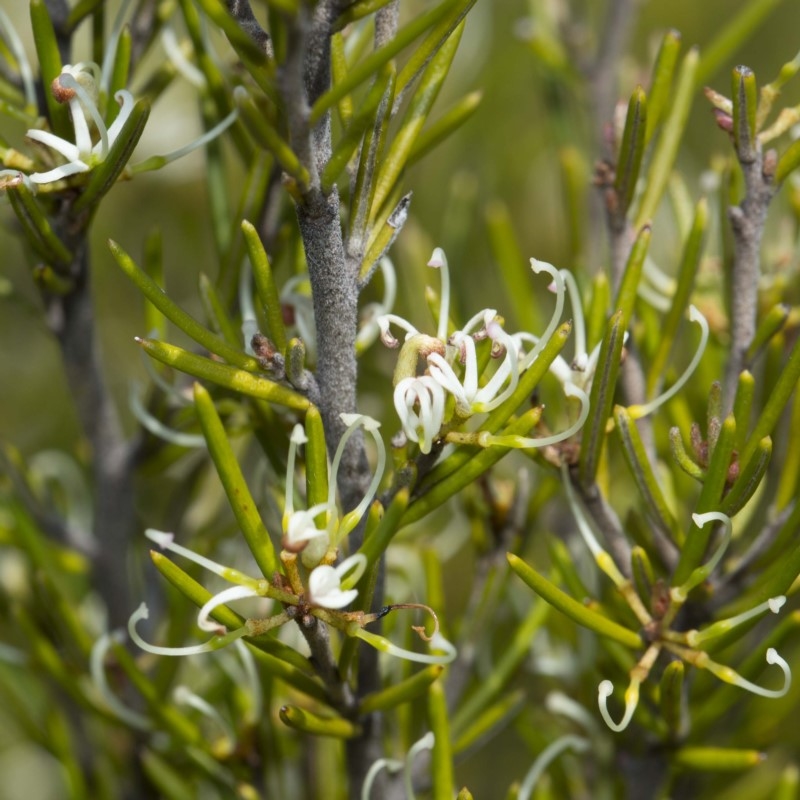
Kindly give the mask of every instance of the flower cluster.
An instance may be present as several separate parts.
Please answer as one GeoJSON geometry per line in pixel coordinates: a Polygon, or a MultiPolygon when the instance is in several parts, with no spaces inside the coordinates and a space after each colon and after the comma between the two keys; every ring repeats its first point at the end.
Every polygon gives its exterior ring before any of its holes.
{"type": "Polygon", "coordinates": [[[721,541],[708,561],[695,569],[683,583],[670,589],[663,607],[652,613],[646,608],[629,579],[624,577],[609,554],[600,545],[577,499],[565,466],[563,470],[564,487],[580,533],[600,569],[610,578],[633,612],[647,636],[648,645],[643,655],[630,672],[630,680],[624,696],[625,706],[620,722],[613,721],[608,709],[608,701],[615,690],[610,680],[602,680],[598,688],[598,703],[602,718],[612,731],[621,732],[630,724],[638,704],[641,684],[646,680],[662,650],[698,668],[707,670],[723,681],[763,697],[781,698],[789,691],[791,684],[791,671],[787,662],[772,647],[765,652],[768,665],[777,665],[783,673],[783,685],[776,689],[764,688],[746,679],[731,668],[713,661],[702,647],[718,639],[736,627],[770,612],[778,614],[786,601],[786,596],[773,597],[743,613],[714,623],[702,630],[674,631],[672,624],[692,590],[704,583],[719,565],[732,538],[732,520],[720,511],[693,515],[693,521],[700,528],[712,523],[723,525],[721,541]]]}
{"type": "MultiPolygon", "coordinates": [[[[535,273],[544,272],[552,278],[556,293],[556,306],[545,334],[540,338],[524,332],[509,334],[496,309],[486,308],[473,315],[462,328],[448,335],[450,286],[447,260],[442,248],[436,248],[427,266],[440,269],[442,289],[436,337],[422,333],[402,317],[388,313],[376,318],[383,342],[390,347],[400,347],[394,382],[394,403],[406,439],[419,444],[421,452],[429,454],[446,421],[448,397],[454,400],[451,422],[454,428],[476,414],[486,414],[501,406],[515,394],[521,376],[533,363],[558,326],[564,306],[565,274],[574,285],[572,275],[533,258],[530,265],[535,273]],[[485,339],[490,342],[488,364],[479,355],[477,344],[485,339]],[[405,330],[403,346],[391,333],[392,324],[405,330]],[[425,359],[425,373],[417,374],[419,358],[425,359]],[[527,344],[534,345],[524,353],[527,344]]],[[[500,444],[520,448],[537,447],[562,441],[574,435],[583,425],[590,409],[588,396],[578,384],[569,378],[562,380],[565,395],[580,399],[581,410],[576,422],[567,429],[552,436],[540,438],[483,436],[476,442],[483,446],[500,444]]],[[[582,341],[583,322],[581,316],[580,327],[582,341]]]]}
{"type": "MultiPolygon", "coordinates": [[[[26,137],[52,152],[45,154],[43,160],[50,169],[36,170],[36,161],[22,157],[15,151],[9,150],[4,158],[11,158],[10,169],[0,170],[0,175],[10,178],[10,184],[21,181],[32,191],[46,185],[52,185],[72,176],[89,172],[107,161],[119,141],[120,164],[114,164],[114,179],[122,171],[141,134],[149,112],[146,105],[141,106],[137,124],[129,125],[137,105],[130,91],[121,87],[113,96],[120,108],[113,114],[106,106],[106,97],[122,28],[127,3],[124,3],[115,23],[102,67],[93,62],[85,61],[64,65],[48,89],[58,104],[67,104],[72,124],[74,141],[37,127],[27,130],[26,137]],[[60,158],[64,163],[56,163],[60,158]]],[[[238,112],[235,108],[225,119],[194,141],[168,154],[153,157],[129,168],[132,173],[159,168],[206,144],[220,134],[236,120],[238,112]]],[[[32,71],[19,37],[7,16],[0,11],[0,26],[18,63],[24,88],[28,113],[36,109],[36,101],[32,80],[32,71]]],[[[167,50],[182,75],[188,72],[187,66],[176,56],[180,48],[167,46],[167,50]]],[[[169,43],[172,38],[165,34],[165,41],[169,43]]]]}
{"type": "Polygon", "coordinates": [[[340,546],[345,538],[361,521],[372,502],[383,475],[387,455],[376,422],[362,415],[341,415],[348,427],[341,439],[329,471],[327,500],[303,510],[295,507],[295,470],[298,447],[307,442],[307,432],[298,424],[291,434],[287,465],[286,488],[281,559],[285,575],[268,580],[255,578],[216,562],[176,543],[172,534],[148,529],[145,535],[162,549],[188,559],[233,584],[208,598],[198,612],[197,627],[213,636],[202,644],[179,647],[156,646],[144,640],[136,628],[150,614],[144,602],[129,619],[128,630],[134,642],[147,652],[168,656],[186,656],[215,651],[248,636],[261,635],[298,617],[315,616],[349,636],[361,639],[382,652],[424,663],[445,663],[455,657],[455,649],[438,631],[438,621],[432,611],[435,624],[434,632],[430,637],[421,629],[416,629],[434,652],[430,654],[418,653],[396,646],[382,636],[365,631],[363,627],[393,609],[419,607],[413,604],[387,606],[378,614],[345,610],[358,596],[357,585],[367,566],[367,555],[357,551],[337,564],[340,546]],[[347,440],[361,427],[375,440],[378,456],[376,469],[362,502],[350,512],[341,515],[336,502],[337,474],[347,440]],[[241,626],[230,631],[215,618],[221,607],[248,598],[263,598],[278,602],[284,609],[264,619],[247,619],[241,626]]]}

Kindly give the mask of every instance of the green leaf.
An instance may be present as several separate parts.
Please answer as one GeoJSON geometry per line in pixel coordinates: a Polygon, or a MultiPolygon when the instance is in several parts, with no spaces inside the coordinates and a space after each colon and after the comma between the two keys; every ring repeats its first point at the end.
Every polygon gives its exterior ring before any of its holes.
{"type": "Polygon", "coordinates": [[[517,689],[494,701],[471,723],[466,725],[462,731],[456,735],[453,745],[453,751],[456,756],[473,747],[479,740],[491,738],[497,731],[502,729],[508,721],[522,711],[526,701],[526,696],[523,690],[517,689]]]}
{"type": "Polygon", "coordinates": [[[434,26],[460,2],[465,0],[445,0],[438,5],[416,17],[399,30],[391,41],[370,55],[351,69],[346,78],[332,88],[318,99],[312,108],[309,121],[313,127],[329,109],[361,84],[377,73],[387,63],[426,31],[434,26]]]}
{"type": "Polygon", "coordinates": [[[194,389],[195,403],[199,420],[208,445],[208,449],[241,531],[263,575],[270,580],[275,572],[279,571],[279,565],[272,542],[259,513],[230,444],[227,434],[210,395],[201,385],[196,383],[194,389]]]}
{"type": "Polygon", "coordinates": [[[397,83],[397,98],[402,98],[411,84],[450,39],[476,1],[477,0],[458,0],[452,12],[431,28],[422,41],[416,46],[408,59],[404,64],[398,76],[397,83]]]}
{"type": "Polygon", "coordinates": [[[679,660],[673,660],[665,668],[660,681],[659,703],[662,716],[667,724],[672,739],[678,739],[682,734],[684,729],[683,712],[684,697],[683,696],[685,669],[684,662],[679,660]]]}
{"type": "MultiPolygon", "coordinates": [[[[703,485],[695,510],[696,514],[718,510],[727,481],[736,432],[736,424],[733,415],[729,415],[722,425],[717,443],[711,456],[703,485]]],[[[711,525],[699,526],[694,520],[681,550],[679,561],[672,579],[672,586],[679,586],[685,582],[702,561],[715,526],[711,525]]]]}
{"type": "Polygon", "coordinates": [[[494,263],[499,267],[502,278],[501,282],[504,293],[514,311],[514,317],[520,329],[528,331],[540,330],[540,320],[532,299],[530,263],[523,257],[508,208],[501,200],[492,200],[486,207],[485,218],[494,263]]]}
{"type": "Polygon", "coordinates": [[[427,715],[429,727],[434,736],[434,742],[431,755],[432,800],[452,800],[454,788],[453,762],[451,748],[450,726],[445,692],[441,682],[434,682],[429,686],[428,695],[427,715]]]}
{"type": "Polygon", "coordinates": [[[91,170],[89,181],[74,206],[75,213],[93,206],[110,190],[124,170],[143,132],[150,113],[150,103],[145,99],[136,103],[104,160],[91,170]]]}
{"type": "Polygon", "coordinates": [[[234,348],[242,345],[242,333],[240,328],[236,326],[230,318],[214,285],[205,274],[201,273],[199,279],[199,289],[204,308],[207,316],[212,322],[216,330],[221,333],[227,343],[234,348]]]}
{"type": "Polygon", "coordinates": [[[377,213],[389,197],[406,165],[410,153],[429,115],[434,102],[450,70],[463,30],[463,22],[453,32],[426,68],[419,85],[410,103],[407,113],[384,158],[378,173],[372,212],[377,213]]]}
{"type": "Polygon", "coordinates": [[[489,709],[494,705],[500,695],[507,690],[515,673],[529,653],[535,636],[547,619],[550,607],[546,602],[534,600],[533,604],[517,626],[510,641],[505,642],[501,653],[494,663],[493,668],[459,706],[452,720],[453,735],[458,739],[489,709]]]}
{"type": "Polygon", "coordinates": [[[788,360],[767,400],[765,407],[757,420],[740,456],[740,464],[745,468],[756,451],[760,442],[765,436],[772,434],[779,420],[786,405],[800,378],[800,336],[793,347],[788,360]]]}
{"type": "Polygon", "coordinates": [[[512,569],[524,582],[547,602],[577,623],[602,636],[607,637],[629,648],[638,649],[643,647],[643,641],[638,634],[589,609],[568,595],[541,575],[516,555],[508,553],[507,558],[512,569]]]}
{"type": "Polygon", "coordinates": [[[626,462],[633,476],[640,494],[644,502],[644,510],[648,517],[659,527],[661,531],[675,541],[677,537],[677,522],[667,504],[651,465],[635,424],[625,408],[617,406],[614,411],[617,432],[621,442],[626,462]]]}
{"type": "Polygon", "coordinates": [[[413,701],[424,694],[433,682],[439,678],[444,669],[443,665],[431,665],[410,676],[399,681],[380,691],[369,694],[364,697],[359,706],[359,714],[363,716],[378,711],[385,711],[413,701]]]}
{"type": "Polygon", "coordinates": [[[733,69],[732,78],[733,129],[735,147],[740,163],[752,163],[756,157],[756,117],[758,101],[758,95],[756,79],[752,70],[744,66],[738,66],[733,69]]]}
{"type": "MultiPolygon", "coordinates": [[[[794,447],[788,447],[785,455],[778,485],[775,502],[777,511],[787,507],[798,495],[798,481],[800,477],[800,448],[794,447]]],[[[800,404],[800,391],[795,391],[788,428],[785,441],[792,442],[800,441],[800,404]]]]}
{"type": "Polygon", "coordinates": [[[699,52],[693,47],[683,59],[678,75],[676,87],[670,102],[670,107],[652,157],[645,179],[645,188],[640,200],[633,227],[638,228],[653,218],[664,191],[677,156],[678,148],[682,139],[694,95],[699,52]]]}
{"type": "MultiPolygon", "coordinates": [[[[461,452],[463,456],[447,466],[452,470],[414,501],[408,508],[401,520],[399,527],[403,527],[422,518],[452,497],[466,486],[474,482],[505,455],[512,448],[499,445],[481,449],[476,454],[472,447],[465,447],[449,458],[448,462],[461,452]]],[[[504,436],[526,436],[540,420],[542,409],[539,407],[531,409],[512,422],[503,432],[504,436]]]]}
{"type": "Polygon", "coordinates": [[[241,394],[281,405],[301,411],[307,410],[311,405],[310,401],[301,395],[262,376],[200,356],[173,345],[157,340],[136,338],[137,343],[151,356],[160,362],[193,376],[219,385],[241,394]]]}
{"type": "Polygon", "coordinates": [[[764,754],[756,750],[694,746],[688,746],[676,750],[671,759],[672,764],[676,767],[701,771],[737,771],[754,767],[761,763],[766,758],[764,754]]]}
{"type": "Polygon", "coordinates": [[[148,300],[174,324],[191,338],[211,352],[223,358],[231,364],[252,372],[260,369],[258,360],[231,346],[223,339],[207,329],[170,299],[161,287],[150,278],[116,242],[109,240],[109,246],[115,259],[122,270],[142,292],[148,300]]]}
{"type": "Polygon", "coordinates": [[[243,89],[236,89],[234,93],[234,98],[241,115],[241,119],[258,145],[269,150],[286,173],[294,178],[302,191],[309,187],[310,179],[308,171],[285,138],[281,135],[268,116],[263,110],[258,108],[250,95],[243,89]]]}
{"type": "Polygon", "coordinates": [[[647,121],[647,98],[643,88],[639,85],[633,93],[629,102],[626,120],[616,166],[615,187],[618,203],[618,212],[621,218],[625,216],[635,193],[645,146],[645,133],[647,121]]]}
{"type": "Polygon", "coordinates": [[[619,310],[609,319],[606,334],[603,339],[590,392],[590,414],[582,431],[578,478],[584,487],[593,486],[599,463],[601,451],[606,437],[607,421],[613,405],[615,388],[620,362],[624,338],[624,330],[621,325],[623,312],[619,310]]]}
{"type": "Polygon", "coordinates": [[[758,356],[767,346],[773,337],[783,329],[789,319],[790,307],[784,303],[778,303],[769,310],[760,323],[750,344],[745,354],[745,363],[751,365],[758,356]]]}
{"type": "Polygon", "coordinates": [[[463,125],[477,110],[482,99],[482,93],[477,91],[464,96],[453,106],[419,135],[409,153],[406,165],[408,167],[416,163],[463,125]]]}
{"type": "Polygon", "coordinates": [[[681,46],[681,34],[675,30],[669,30],[664,34],[655,63],[650,88],[648,94],[648,111],[645,134],[645,147],[650,142],[667,109],[676,65],[681,46]]]}
{"type": "Polygon", "coordinates": [[[56,36],[49,10],[45,0],[30,0],[30,18],[36,52],[51,130],[59,137],[71,140],[72,127],[67,104],[61,104],[56,101],[50,88],[53,81],[62,73],[62,64],[56,36]]]}
{"type": "Polygon", "coordinates": [[[740,511],[754,495],[766,473],[767,468],[770,462],[772,451],[772,439],[768,436],[762,439],[754,455],[740,473],[732,487],[723,499],[719,507],[720,511],[732,517],[740,511]]]}
{"type": "Polygon", "coordinates": [[[800,164],[800,139],[791,144],[779,159],[775,170],[774,181],[776,185],[782,184],[785,180],[800,164]]]}
{"type": "Polygon", "coordinates": [[[341,717],[324,717],[292,705],[283,705],[279,712],[280,719],[289,727],[306,734],[317,736],[325,736],[340,739],[351,739],[360,735],[362,729],[358,725],[341,717]]]}
{"type": "Polygon", "coordinates": [[[243,219],[241,226],[251,265],[257,293],[267,320],[269,337],[280,353],[285,354],[287,345],[287,337],[283,319],[279,293],[267,254],[257,230],[249,221],[243,219]]]}
{"type": "Polygon", "coordinates": [[[252,66],[263,68],[268,65],[269,61],[265,51],[254,39],[243,30],[236,19],[227,9],[224,4],[213,0],[196,0],[210,20],[219,26],[236,52],[247,62],[251,62],[252,66]]]}
{"type": "MultiPolygon", "coordinates": [[[[160,228],[154,227],[147,236],[144,247],[144,262],[143,267],[145,272],[163,291],[164,279],[162,237],[160,228]]],[[[144,319],[145,328],[150,336],[156,335],[163,338],[166,334],[166,317],[149,301],[145,299],[144,319]]]]}
{"type": "MultiPolygon", "coordinates": [[[[326,503],[328,499],[329,483],[327,453],[324,428],[321,414],[315,406],[310,406],[305,415],[305,433],[308,440],[305,447],[306,497],[309,508],[315,505],[326,503]]],[[[317,524],[324,527],[327,521],[325,512],[320,512],[316,519],[317,524]]]]}
{"type": "Polygon", "coordinates": [[[380,558],[386,550],[391,540],[400,527],[402,519],[408,505],[410,493],[407,487],[397,491],[375,530],[367,535],[359,551],[367,558],[368,568],[378,563],[380,558]]]}
{"type": "Polygon", "coordinates": [[[673,457],[678,464],[686,473],[700,482],[704,481],[706,474],[706,470],[696,463],[689,455],[685,449],[679,427],[675,426],[670,429],[669,435],[672,453],[673,457]]]}
{"type": "Polygon", "coordinates": [[[53,230],[44,211],[40,206],[33,194],[21,179],[13,179],[5,185],[7,195],[28,242],[34,251],[59,273],[58,267],[66,265],[72,261],[72,255],[53,230]]]}
{"type": "Polygon", "coordinates": [[[365,98],[360,104],[358,113],[353,117],[343,135],[338,142],[322,172],[321,179],[321,185],[324,193],[329,193],[349,162],[361,141],[364,133],[369,126],[374,126],[376,122],[376,114],[380,114],[380,106],[389,85],[393,79],[393,72],[385,67],[382,72],[377,75],[365,98]]]}
{"type": "Polygon", "coordinates": [[[684,244],[677,279],[676,289],[671,301],[669,310],[662,320],[659,332],[659,344],[651,362],[647,378],[648,396],[654,396],[665,372],[668,359],[675,342],[676,335],[688,303],[703,251],[708,223],[708,202],[703,198],[698,202],[691,230],[684,244]]]}

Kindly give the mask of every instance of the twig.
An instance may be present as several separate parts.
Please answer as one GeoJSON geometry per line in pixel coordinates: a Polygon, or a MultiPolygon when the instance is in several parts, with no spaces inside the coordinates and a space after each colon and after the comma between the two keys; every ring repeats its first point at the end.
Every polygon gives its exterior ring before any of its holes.
{"type": "Polygon", "coordinates": [[[88,245],[80,243],[72,248],[77,253],[72,269],[76,281],[74,291],[67,296],[46,298],[48,322],[61,347],[68,385],[75,404],[82,429],[91,447],[94,484],[94,535],[98,545],[94,561],[94,581],[107,605],[110,626],[122,624],[130,613],[126,562],[128,545],[135,531],[135,511],[133,481],[133,449],[124,437],[114,402],[104,377],[105,373],[100,358],[101,345],[96,329],[90,289],[88,245]]]}
{"type": "Polygon", "coordinates": [[[740,205],[731,207],[728,211],[734,238],[734,260],[730,284],[731,302],[731,316],[730,325],[731,337],[730,356],[726,369],[723,395],[725,415],[732,410],[739,374],[745,366],[745,354],[755,335],[758,297],[758,284],[761,272],[760,249],[769,204],[776,191],[772,178],[773,161],[765,161],[760,144],[758,140],[748,153],[740,153],[739,161],[743,172],[746,195],[740,205]]]}

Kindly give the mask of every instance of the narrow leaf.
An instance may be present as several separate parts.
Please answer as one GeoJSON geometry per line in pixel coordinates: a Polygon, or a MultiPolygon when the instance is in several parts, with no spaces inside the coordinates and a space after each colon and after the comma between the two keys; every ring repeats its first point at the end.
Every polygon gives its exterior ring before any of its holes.
{"type": "Polygon", "coordinates": [[[761,440],[766,436],[772,434],[790,397],[796,386],[800,377],[800,336],[793,347],[788,360],[767,400],[766,404],[761,414],[756,422],[740,457],[740,463],[745,467],[753,456],[761,440]]]}
{"type": "MultiPolygon", "coordinates": [[[[709,465],[695,511],[699,514],[717,510],[728,478],[735,439],[736,423],[731,414],[725,420],[721,428],[718,440],[710,459],[709,465]]],[[[679,586],[687,580],[694,569],[700,566],[715,526],[709,524],[701,527],[694,520],[681,550],[679,561],[672,579],[672,586],[679,586]]]]}
{"type": "Polygon", "coordinates": [[[72,261],[72,256],[65,244],[61,241],[53,230],[43,210],[30,190],[21,179],[14,179],[5,186],[7,196],[27,239],[31,247],[50,265],[58,271],[58,266],[68,264],[72,261]]]}
{"type": "Polygon", "coordinates": [[[645,147],[645,133],[647,121],[647,98],[643,88],[639,85],[633,93],[629,102],[626,121],[616,167],[615,188],[619,204],[618,211],[620,216],[624,217],[632,201],[636,187],[645,147]]]}
{"type": "Polygon", "coordinates": [[[735,147],[740,163],[752,163],[756,157],[756,116],[758,101],[758,95],[756,77],[750,68],[742,66],[738,66],[733,69],[732,78],[733,129],[735,147]]]}
{"type": "Polygon", "coordinates": [[[207,329],[170,299],[161,287],[150,278],[116,242],[109,240],[109,246],[115,259],[122,270],[142,292],[148,300],[174,324],[191,338],[211,352],[225,359],[231,364],[253,372],[259,369],[258,360],[231,346],[223,339],[207,329]]]}
{"type": "Polygon", "coordinates": [[[258,297],[267,320],[269,337],[275,345],[280,353],[285,354],[287,345],[287,336],[283,320],[279,292],[267,254],[257,230],[246,218],[241,225],[252,269],[258,297]]]}
{"type": "Polygon", "coordinates": [[[373,203],[373,211],[377,213],[391,194],[400,175],[405,168],[410,152],[426,121],[436,98],[448,74],[463,31],[463,22],[447,40],[427,67],[411,102],[402,124],[387,152],[378,173],[375,195],[373,203]]]}
{"type": "Polygon", "coordinates": [[[577,623],[602,636],[607,637],[629,648],[638,649],[644,645],[638,634],[592,611],[571,597],[538,573],[516,555],[508,553],[507,558],[512,569],[524,582],[547,602],[577,623]]]}
{"type": "Polygon", "coordinates": [[[241,531],[263,575],[269,580],[279,569],[279,565],[272,542],[260,516],[230,444],[227,434],[210,395],[201,385],[196,383],[194,389],[195,404],[202,429],[208,445],[208,449],[241,531]]]}
{"type": "Polygon", "coordinates": [[[161,362],[193,376],[222,386],[235,392],[302,411],[310,407],[310,401],[301,395],[264,377],[195,354],[173,345],[158,340],[137,338],[137,343],[151,356],[161,362]]]}
{"type": "Polygon", "coordinates": [[[650,142],[667,109],[675,70],[681,45],[681,34],[675,30],[668,30],[662,40],[653,70],[653,74],[648,95],[648,111],[645,135],[645,146],[650,142]]]}
{"type": "Polygon", "coordinates": [[[341,717],[324,717],[298,707],[285,704],[279,711],[279,715],[284,724],[300,732],[316,736],[326,736],[341,739],[349,739],[357,737],[360,733],[360,727],[354,723],[341,717]]]}
{"type": "Polygon", "coordinates": [[[415,700],[426,692],[432,683],[436,681],[445,669],[442,665],[431,665],[407,678],[401,680],[380,691],[366,695],[359,705],[359,715],[366,715],[378,711],[385,711],[415,700]]]}
{"type": "Polygon", "coordinates": [[[753,456],[738,476],[730,491],[724,497],[719,507],[720,512],[732,517],[740,511],[752,497],[764,477],[771,458],[772,450],[772,439],[768,436],[761,440],[753,456]]]}
{"type": "Polygon", "coordinates": [[[667,115],[646,175],[645,186],[634,221],[634,227],[639,228],[654,216],[672,170],[687,121],[695,90],[698,55],[697,48],[692,48],[683,59],[678,75],[675,90],[670,102],[670,109],[667,115]]]}
{"type": "Polygon", "coordinates": [[[74,206],[75,213],[87,209],[98,202],[113,186],[125,168],[144,130],[150,111],[149,101],[145,99],[136,103],[104,160],[91,170],[89,181],[74,206]]]}
{"type": "Polygon", "coordinates": [[[675,292],[672,297],[669,310],[662,320],[659,332],[659,344],[650,366],[647,379],[648,395],[654,397],[662,380],[675,338],[689,300],[703,252],[708,224],[708,205],[706,199],[701,199],[697,205],[692,227],[683,248],[675,292]]]}
{"type": "Polygon", "coordinates": [[[451,750],[450,725],[449,721],[446,696],[441,682],[434,682],[429,686],[428,697],[427,714],[429,727],[434,736],[434,742],[431,756],[432,800],[452,800],[454,789],[453,760],[451,750]]]}
{"type": "Polygon", "coordinates": [[[312,108],[309,121],[312,126],[318,122],[326,111],[361,84],[377,73],[382,67],[427,30],[437,24],[460,0],[445,0],[438,5],[416,17],[399,31],[391,41],[370,55],[351,69],[346,78],[332,88],[318,99],[312,108]]]}

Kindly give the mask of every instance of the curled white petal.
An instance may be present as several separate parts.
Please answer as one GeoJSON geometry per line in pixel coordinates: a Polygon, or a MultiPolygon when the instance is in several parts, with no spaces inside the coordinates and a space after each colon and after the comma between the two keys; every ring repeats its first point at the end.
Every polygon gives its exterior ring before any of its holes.
{"type": "Polygon", "coordinates": [[[575,338],[575,356],[576,368],[582,368],[576,365],[583,365],[584,369],[587,357],[586,350],[586,337],[584,316],[580,293],[574,275],[569,270],[560,270],[560,273],[564,280],[572,309],[573,321],[573,334],[575,338]]]}
{"type": "Polygon", "coordinates": [[[709,336],[709,326],[704,316],[695,306],[691,304],[689,316],[690,320],[699,324],[701,329],[701,337],[696,351],[689,365],[677,381],[666,391],[649,402],[642,405],[633,406],[628,410],[633,419],[637,419],[648,415],[665,403],[678,393],[691,376],[699,363],[704,353],[709,336]]]}
{"type": "Polygon", "coordinates": [[[560,755],[567,750],[571,749],[577,752],[586,752],[591,745],[588,739],[571,734],[560,737],[545,748],[536,759],[522,782],[517,795],[517,800],[529,800],[538,782],[550,764],[560,755]]]}
{"type": "Polygon", "coordinates": [[[166,425],[147,410],[142,403],[139,394],[139,389],[135,382],[131,382],[128,398],[130,408],[136,418],[144,428],[155,436],[163,440],[182,447],[193,448],[206,447],[206,440],[202,434],[193,434],[175,430],[166,425]]]}
{"type": "MultiPolygon", "coordinates": [[[[117,139],[123,127],[132,113],[135,104],[133,96],[129,91],[123,89],[115,92],[115,99],[120,106],[120,110],[108,130],[108,137],[109,147],[113,145],[117,139]]],[[[93,152],[97,155],[102,155],[100,151],[99,145],[95,145],[93,152]]]]}
{"type": "Polygon", "coordinates": [[[239,599],[259,596],[257,592],[250,587],[244,586],[234,586],[226,589],[211,597],[200,609],[197,620],[198,627],[207,632],[213,632],[219,635],[226,633],[226,628],[222,625],[210,619],[210,614],[218,607],[239,599]]]}
{"type": "Polygon", "coordinates": [[[564,304],[565,286],[564,279],[560,272],[551,264],[531,258],[530,262],[532,270],[536,273],[544,272],[551,276],[555,285],[556,297],[556,305],[550,321],[545,331],[532,351],[526,355],[521,364],[521,369],[525,370],[534,361],[545,345],[552,337],[558,325],[562,315],[564,304]]]}
{"type": "Polygon", "coordinates": [[[428,263],[429,267],[440,269],[441,283],[441,293],[437,337],[441,340],[445,340],[447,336],[447,332],[449,317],[450,289],[450,281],[448,261],[442,248],[436,246],[428,263]]]}
{"type": "Polygon", "coordinates": [[[673,597],[679,602],[683,602],[691,590],[704,581],[715,569],[723,557],[730,543],[732,536],[732,519],[727,515],[720,512],[708,512],[701,514],[692,514],[693,520],[698,527],[703,527],[710,522],[722,522],[724,526],[722,541],[715,552],[706,564],[694,570],[684,584],[672,590],[673,597]]]}
{"type": "Polygon", "coordinates": [[[8,16],[2,8],[0,8],[0,32],[8,45],[18,65],[26,102],[26,108],[35,112],[37,102],[34,75],[22,41],[8,16]]]}
{"type": "Polygon", "coordinates": [[[203,72],[196,66],[188,60],[182,48],[178,42],[174,29],[170,26],[166,26],[162,29],[161,36],[162,44],[168,58],[176,68],[179,73],[191,84],[198,89],[204,89],[207,83],[203,72]]]}
{"type": "Polygon", "coordinates": [[[175,702],[182,705],[186,705],[198,711],[216,724],[221,729],[226,740],[233,745],[236,740],[236,734],[232,727],[210,703],[184,685],[178,685],[173,690],[173,698],[175,702]]]}
{"type": "Polygon", "coordinates": [[[172,656],[186,656],[215,651],[247,633],[247,629],[244,627],[223,637],[216,637],[203,644],[181,647],[165,647],[152,645],[144,640],[136,629],[136,625],[139,621],[149,618],[149,612],[146,603],[143,602],[128,620],[128,631],[131,638],[140,648],[155,655],[172,656]]]}
{"type": "Polygon", "coordinates": [[[625,694],[625,711],[623,717],[619,723],[615,723],[608,712],[607,703],[608,698],[613,694],[613,685],[611,681],[605,680],[601,681],[598,688],[598,699],[599,709],[604,721],[611,730],[615,732],[621,732],[629,725],[635,710],[638,704],[639,694],[639,682],[632,679],[628,688],[625,694]]]}
{"type": "Polygon", "coordinates": [[[139,730],[149,730],[152,726],[150,720],[145,716],[126,707],[112,691],[108,683],[104,667],[105,656],[113,641],[121,642],[125,636],[121,630],[110,633],[105,633],[96,640],[92,648],[90,656],[90,671],[94,685],[96,686],[106,705],[116,716],[130,726],[139,730]]]}
{"type": "Polygon", "coordinates": [[[174,542],[174,534],[149,528],[145,530],[145,536],[156,544],[162,549],[170,551],[183,556],[214,573],[219,575],[225,577],[228,568],[222,565],[196,553],[188,548],[174,542]]]}
{"type": "Polygon", "coordinates": [[[394,389],[394,404],[404,431],[409,440],[418,442],[423,453],[429,453],[434,439],[441,428],[444,419],[445,399],[444,392],[440,384],[430,376],[403,378],[394,389]]]}
{"type": "Polygon", "coordinates": [[[791,687],[792,679],[791,670],[787,661],[780,656],[774,648],[768,648],[766,655],[766,660],[769,665],[776,665],[782,670],[784,677],[784,685],[779,689],[773,690],[762,687],[744,678],[731,669],[709,662],[706,666],[710,671],[726,682],[762,697],[775,699],[785,696],[791,687]]]}

